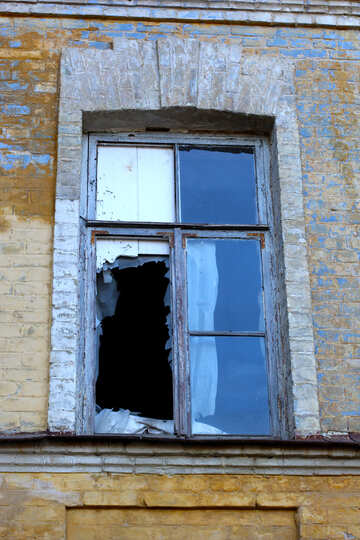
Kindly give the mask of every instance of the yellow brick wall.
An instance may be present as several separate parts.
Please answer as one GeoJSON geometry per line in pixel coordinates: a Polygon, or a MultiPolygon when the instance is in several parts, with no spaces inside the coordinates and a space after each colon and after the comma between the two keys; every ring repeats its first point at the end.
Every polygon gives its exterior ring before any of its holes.
{"type": "Polygon", "coordinates": [[[222,509],[120,509],[68,509],[66,513],[67,533],[67,540],[85,540],[94,539],[111,540],[115,537],[130,540],[140,539],[147,540],[164,538],[168,540],[182,540],[186,538],[202,540],[212,539],[225,540],[240,539],[245,540],[280,537],[284,540],[296,540],[297,536],[295,510],[222,509]]]}
{"type": "Polygon", "coordinates": [[[303,539],[339,540],[360,538],[360,479],[356,477],[254,476],[189,475],[182,476],[87,474],[8,473],[1,475],[0,524],[0,537],[15,540],[33,539],[104,540],[116,539],[127,540],[156,540],[205,539],[228,540],[237,538],[254,540],[303,539]]]}
{"type": "MultiPolygon", "coordinates": [[[[304,181],[304,191],[323,430],[360,430],[359,353],[360,337],[356,331],[359,315],[359,159],[356,149],[359,129],[359,32],[331,29],[177,24],[78,18],[2,17],[0,21],[0,431],[41,431],[47,428],[48,375],[51,293],[52,238],[56,168],[58,81],[60,52],[64,46],[110,48],[114,37],[127,36],[131,39],[152,39],[170,33],[203,39],[236,39],[244,46],[244,54],[262,54],[291,57],[297,62],[296,83],[304,181]]],[[[331,540],[360,539],[360,477],[348,477],[196,475],[178,476],[89,474],[3,473],[1,477],[0,506],[0,537],[12,540],[35,539],[156,539],[205,538],[280,539],[293,538],[331,540]]]]}
{"type": "Polygon", "coordinates": [[[238,40],[243,47],[243,54],[261,54],[290,58],[296,63],[296,82],[303,174],[315,336],[320,390],[322,431],[360,431],[359,353],[360,337],[357,330],[360,313],[359,278],[359,155],[357,150],[359,127],[359,31],[321,28],[286,28],[266,26],[191,24],[122,21],[114,19],[43,17],[0,17],[0,373],[0,431],[43,431],[47,426],[48,375],[51,293],[52,233],[56,169],[59,58],[63,47],[111,48],[114,37],[126,36],[130,39],[152,39],[172,33],[190,38],[238,40]]]}

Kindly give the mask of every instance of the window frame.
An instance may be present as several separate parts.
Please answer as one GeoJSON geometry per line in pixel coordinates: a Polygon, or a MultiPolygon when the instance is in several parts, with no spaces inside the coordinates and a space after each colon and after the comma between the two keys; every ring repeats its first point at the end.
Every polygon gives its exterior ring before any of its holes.
{"type": "MultiPolygon", "coordinates": [[[[281,394],[285,390],[279,370],[285,364],[279,353],[280,349],[279,343],[280,335],[274,315],[280,308],[273,292],[279,285],[278,278],[275,274],[274,221],[270,183],[270,146],[267,138],[260,136],[251,137],[211,135],[195,135],[168,133],[127,132],[123,133],[91,133],[87,135],[84,156],[87,162],[83,176],[81,195],[81,255],[81,271],[84,276],[80,285],[80,294],[84,301],[81,311],[81,325],[80,354],[83,359],[85,390],[81,408],[82,432],[89,434],[94,434],[96,349],[95,342],[95,286],[96,266],[95,240],[103,238],[163,238],[169,242],[170,256],[171,312],[174,320],[180,320],[184,323],[173,324],[173,378],[175,435],[162,436],[142,434],[141,438],[220,439],[231,439],[286,438],[284,409],[281,394]],[[265,338],[271,435],[191,435],[190,369],[188,343],[186,269],[186,239],[204,236],[210,238],[239,238],[258,239],[261,246],[261,269],[263,281],[264,301],[265,338]],[[252,148],[254,155],[259,224],[209,225],[182,223],[176,220],[172,223],[145,223],[96,220],[97,145],[130,144],[149,146],[174,147],[174,180],[176,184],[175,195],[179,192],[179,172],[178,145],[202,146],[206,147],[227,146],[252,148]]],[[[179,200],[175,198],[176,216],[179,216],[179,200]]],[[[119,437],[130,437],[119,433],[119,437]]]]}

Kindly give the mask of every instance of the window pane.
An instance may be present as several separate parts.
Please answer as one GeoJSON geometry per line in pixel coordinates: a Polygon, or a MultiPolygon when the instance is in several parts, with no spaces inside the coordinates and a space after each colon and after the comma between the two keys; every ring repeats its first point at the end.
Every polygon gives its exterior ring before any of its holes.
{"type": "Polygon", "coordinates": [[[203,239],[199,240],[189,239],[187,245],[188,318],[189,322],[189,330],[196,331],[263,331],[264,327],[263,302],[261,268],[260,248],[258,240],[223,239],[219,240],[203,239]]]}
{"type": "Polygon", "coordinates": [[[193,434],[214,434],[219,433],[249,435],[268,435],[270,431],[268,396],[264,338],[252,337],[225,337],[191,336],[190,341],[192,430],[193,434]]]}
{"type": "Polygon", "coordinates": [[[233,224],[241,223],[246,224],[254,224],[258,222],[256,203],[256,189],[254,159],[254,155],[235,148],[226,148],[206,149],[183,146],[179,148],[180,172],[181,222],[192,223],[233,224]]]}
{"type": "Polygon", "coordinates": [[[173,150],[169,148],[163,148],[127,146],[98,146],[97,192],[97,198],[96,215],[97,219],[127,221],[160,222],[173,222],[175,214],[174,173],[174,165],[173,150]]]}

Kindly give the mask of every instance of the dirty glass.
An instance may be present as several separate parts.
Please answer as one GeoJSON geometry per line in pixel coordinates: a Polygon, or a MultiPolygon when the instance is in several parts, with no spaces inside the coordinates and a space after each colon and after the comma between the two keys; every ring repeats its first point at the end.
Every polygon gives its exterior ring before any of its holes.
{"type": "Polygon", "coordinates": [[[187,244],[188,319],[190,331],[264,331],[263,295],[261,269],[260,246],[259,240],[236,239],[188,239],[187,244]]]}
{"type": "Polygon", "coordinates": [[[190,341],[191,375],[192,434],[207,434],[270,435],[270,427],[264,338],[257,337],[191,336],[190,341]]]}
{"type": "Polygon", "coordinates": [[[186,223],[223,224],[256,224],[258,220],[256,201],[256,183],[255,178],[254,155],[249,151],[242,149],[227,147],[204,148],[184,146],[179,146],[180,183],[180,206],[181,222],[186,223]]]}

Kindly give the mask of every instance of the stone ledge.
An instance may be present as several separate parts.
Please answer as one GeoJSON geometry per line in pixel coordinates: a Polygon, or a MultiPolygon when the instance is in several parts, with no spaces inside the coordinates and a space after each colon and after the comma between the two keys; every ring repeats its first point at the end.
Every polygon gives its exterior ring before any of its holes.
{"type": "Polygon", "coordinates": [[[360,475],[360,446],[351,444],[337,444],[286,443],[266,441],[266,445],[253,441],[249,443],[232,443],[228,441],[226,445],[214,445],[208,442],[200,444],[192,443],[141,441],[124,441],[102,438],[97,440],[66,438],[56,440],[10,441],[2,442],[0,449],[0,472],[57,472],[61,473],[88,472],[100,473],[107,472],[123,474],[127,473],[170,474],[250,474],[283,475],[360,475]]]}
{"type": "Polygon", "coordinates": [[[85,0],[75,2],[60,0],[56,2],[24,0],[20,2],[10,0],[0,3],[0,15],[28,15],[55,16],[119,18],[137,20],[150,20],[238,24],[253,24],[330,27],[343,28],[359,28],[360,4],[356,2],[344,1],[331,4],[327,2],[305,3],[300,1],[296,3],[257,1],[259,2],[247,2],[240,0],[233,2],[225,2],[213,1],[210,8],[208,1],[191,1],[183,2],[179,0],[168,1],[165,5],[155,1],[141,1],[132,6],[123,0],[118,0],[115,4],[109,0],[105,0],[96,4],[90,4],[85,0]]]}

